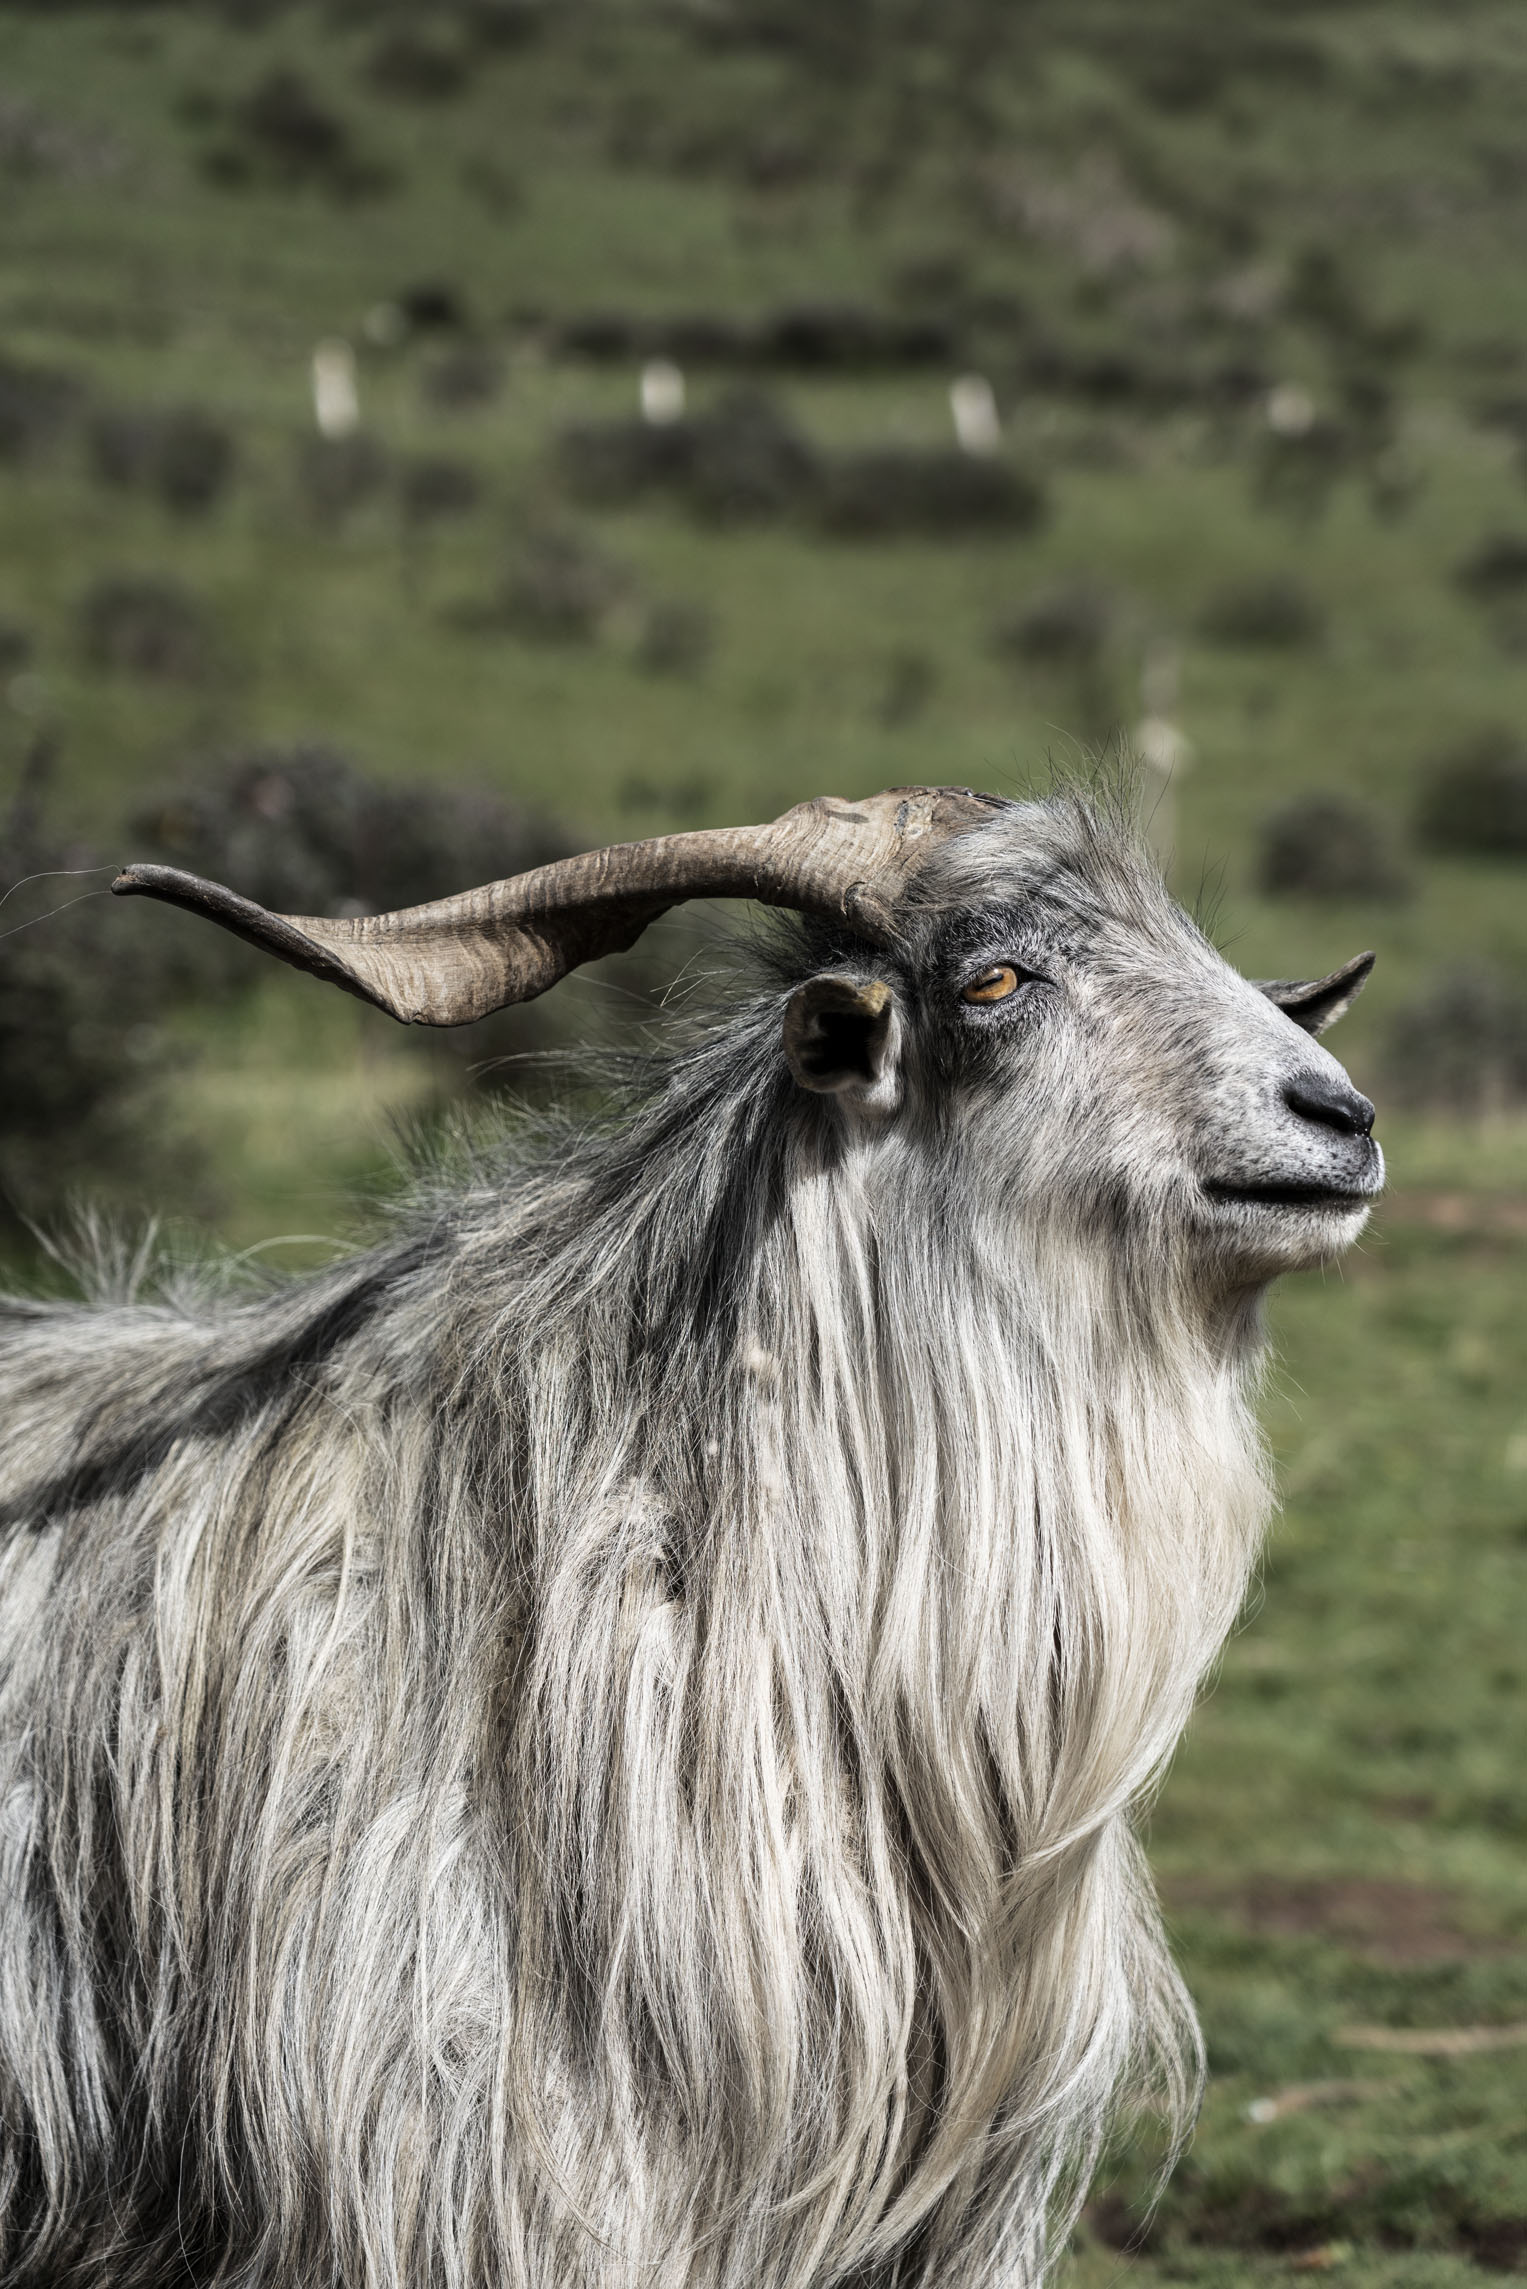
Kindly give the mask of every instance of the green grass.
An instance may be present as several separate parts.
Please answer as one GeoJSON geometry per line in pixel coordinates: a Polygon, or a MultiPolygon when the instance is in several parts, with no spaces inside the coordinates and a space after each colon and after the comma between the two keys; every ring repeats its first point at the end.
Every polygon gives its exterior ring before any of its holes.
{"type": "MultiPolygon", "coordinates": [[[[360,70],[373,33],[351,13],[292,5],[239,32],[218,7],[0,10],[0,86],[108,162],[0,177],[0,351],[74,371],[97,403],[202,404],[237,433],[238,480],[202,520],[91,481],[78,423],[32,464],[0,468],[0,615],[33,631],[37,656],[0,705],[0,788],[39,722],[61,735],[60,812],[112,856],[142,791],[225,747],[319,735],[385,773],[479,778],[551,806],[588,839],[768,815],[805,795],[930,779],[1018,788],[1077,758],[1103,723],[1135,721],[1146,649],[1167,640],[1181,653],[1180,721],[1195,750],[1170,822],[1174,881],[1249,975],[1316,973],[1370,944],[1381,966],[1337,1045],[1380,1104],[1394,1014],[1445,964],[1486,958],[1527,979],[1527,900],[1520,866],[1410,855],[1417,895],[1398,905],[1270,902],[1254,888],[1260,822],[1301,790],[1346,790],[1408,834],[1420,773],[1437,750],[1483,722],[1527,723],[1527,645],[1461,596],[1449,573],[1489,530],[1527,530],[1527,494],[1508,438],[1477,419],[1481,397],[1527,393],[1526,22],[1507,4],[1344,6],[1277,16],[1327,60],[1306,84],[1246,70],[1188,109],[1140,100],[1126,55],[1138,0],[1036,1],[992,30],[990,70],[886,41],[847,84],[806,73],[788,50],[696,39],[656,8],[568,7],[539,41],[479,60],[459,101],[417,107],[378,97],[360,70]],[[912,264],[962,267],[968,292],[1021,297],[1033,331],[1177,361],[1245,353],[1334,406],[1346,367],[1374,354],[1282,306],[1249,333],[1212,314],[1227,283],[1259,267],[1286,280],[1312,245],[1340,256],[1365,325],[1413,312],[1420,342],[1381,359],[1414,498],[1387,522],[1350,478],[1308,523],[1257,505],[1258,414],[1093,405],[1017,381],[1010,350],[980,349],[1004,400],[1008,451],[1045,479],[1051,514],[1036,534],[973,545],[825,545],[797,527],[706,531],[665,506],[595,516],[568,506],[551,451],[563,424],[635,408],[634,372],[549,362],[504,323],[510,310],[750,310],[818,297],[894,300],[912,264]],[[364,423],[394,453],[452,453],[480,472],[484,505],[411,548],[391,494],[319,530],[295,487],[313,343],[336,332],[357,343],[364,423]],[[277,61],[300,66],[397,182],[375,200],[210,185],[199,168],[222,106],[277,61]],[[589,645],[541,645],[458,626],[530,531],[569,523],[625,570],[625,598],[589,645]],[[197,685],[160,687],[84,664],[76,614],[90,582],[112,571],[170,573],[201,599],[215,628],[215,668],[197,685]],[[432,408],[421,385],[432,346],[367,347],[365,312],[426,278],[454,281],[508,361],[502,394],[469,412],[432,408]],[[1032,177],[1074,186],[1100,164],[1171,232],[1160,261],[1098,271],[1075,243],[1012,220],[1032,177]],[[1085,575],[1116,596],[1115,634],[1093,684],[998,656],[993,624],[1032,593],[1085,575]],[[1264,654],[1209,644],[1200,616],[1225,584],[1292,570],[1325,610],[1323,643],[1264,654]],[[716,621],[714,656],[693,677],[655,677],[637,658],[641,611],[665,598],[703,603],[716,621]],[[797,177],[767,180],[747,150],[786,130],[816,153],[797,177]],[[887,721],[894,660],[915,653],[931,670],[921,712],[887,721]]],[[[1522,1313],[1527,1130],[1382,1115],[1396,1197],[1344,1270],[1278,1292],[1267,1415],[1286,1498],[1260,1592],[1151,1817],[1151,1849],[1208,2035],[1212,2077],[1202,2126],[1138,2256],[1116,2251],[1146,2161],[1127,2155],[1084,2231],[1067,2284],[1283,2281],[1304,2257],[1354,2284],[1443,2289],[1527,2246],[1526,2053],[1431,2061],[1348,2050],[1349,2023],[1444,2025],[1526,2018],[1527,1346],[1522,1313]],[[1246,2107],[1293,2085],[1381,2086],[1258,2125],[1246,2107]]],[[[237,1007],[172,1015],[174,1057],[151,1106],[161,1161],[120,1188],[130,1208],[170,1213],[175,1246],[271,1247],[299,1263],[364,1222],[395,1148],[456,1066],[314,984],[279,975],[237,1007]]],[[[780,381],[786,406],[823,444],[946,439],[945,373],[780,381]]],[[[1153,28],[1203,43],[1188,0],[1158,0],[1153,28]]],[[[587,979],[560,989],[576,1032],[603,990],[587,979]]],[[[1213,24],[1266,22],[1248,0],[1213,24]]]]}

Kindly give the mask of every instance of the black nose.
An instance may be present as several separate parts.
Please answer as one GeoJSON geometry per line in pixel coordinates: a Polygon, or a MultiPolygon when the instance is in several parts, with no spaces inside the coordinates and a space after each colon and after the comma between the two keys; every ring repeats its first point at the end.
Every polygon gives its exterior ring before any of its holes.
{"type": "Polygon", "coordinates": [[[1342,1133],[1366,1136],[1371,1132],[1375,1117],[1375,1107],[1342,1077],[1311,1069],[1284,1085],[1284,1101],[1297,1115],[1342,1133]]]}

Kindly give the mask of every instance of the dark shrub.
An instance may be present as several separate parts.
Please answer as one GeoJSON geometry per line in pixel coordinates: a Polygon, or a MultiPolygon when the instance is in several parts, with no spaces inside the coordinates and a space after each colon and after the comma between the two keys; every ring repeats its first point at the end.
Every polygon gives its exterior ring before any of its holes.
{"type": "Polygon", "coordinates": [[[1112,630],[1115,609],[1107,593],[1094,584],[1082,580],[1039,592],[999,623],[993,635],[997,648],[1021,660],[1072,667],[1089,667],[1099,661],[1112,630]]]}
{"type": "Polygon", "coordinates": [[[786,514],[811,497],[819,480],[819,462],[811,444],[771,397],[756,389],[737,389],[687,425],[692,442],[692,458],[685,485],[692,505],[699,515],[715,521],[751,520],[786,514]]]}
{"type": "Polygon", "coordinates": [[[1223,645],[1256,648],[1291,649],[1317,644],[1324,633],[1324,616],[1320,606],[1304,583],[1294,575],[1273,575],[1225,587],[1206,605],[1199,622],[1202,633],[1212,641],[1223,645]]]}
{"type": "Polygon", "coordinates": [[[565,855],[567,843],[545,820],[485,792],[434,783],[390,784],[372,779],[340,755],[323,747],[299,745],[238,754],[150,800],[133,819],[134,831],[170,862],[220,881],[276,911],[336,915],[409,906],[565,855]]]}
{"type": "Polygon", "coordinates": [[[985,531],[1007,533],[1030,530],[1041,521],[1046,503],[1038,482],[1001,460],[974,457],[955,449],[877,448],[836,457],[825,469],[820,515],[826,530],[843,537],[865,538],[902,533],[936,536],[985,531]]]}
{"type": "Polygon", "coordinates": [[[410,25],[401,25],[384,33],[371,51],[366,68],[369,81],[382,93],[410,100],[437,101],[459,95],[467,78],[467,59],[457,41],[410,25]]]}
{"type": "Polygon", "coordinates": [[[757,328],[757,354],[770,364],[807,371],[851,371],[948,362],[956,349],[950,329],[937,319],[900,316],[853,303],[824,303],[784,307],[765,316],[757,328]]]}
{"type": "Polygon", "coordinates": [[[88,441],[92,470],[100,482],[131,488],[153,489],[175,513],[192,514],[208,510],[226,489],[234,470],[234,441],[226,428],[194,407],[163,412],[152,410],[101,411],[89,425],[88,441]]]}
{"type": "Polygon", "coordinates": [[[224,426],[192,407],[169,413],[164,420],[155,476],[156,487],[167,506],[178,513],[197,513],[209,508],[225,490],[234,471],[235,451],[232,436],[224,426]]]}
{"type": "Polygon", "coordinates": [[[289,67],[274,67],[232,108],[231,119],[247,143],[277,173],[293,181],[326,180],[351,163],[351,141],[345,122],[315,93],[301,73],[289,67]]]}
{"type": "Polygon", "coordinates": [[[71,1188],[121,1168],[137,1141],[127,1105],[131,1090],[164,1052],[154,1022],[161,1016],[168,973],[161,968],[162,930],[133,930],[124,909],[89,893],[104,890],[113,870],[47,824],[44,813],[52,757],[41,742],[32,751],[19,791],[0,815],[0,896],[10,894],[0,916],[0,1229],[6,1230],[18,1208],[43,1215],[63,1207],[71,1188]]]}
{"type": "Polygon", "coordinates": [[[641,345],[644,353],[671,357],[682,366],[711,367],[740,367],[752,363],[757,349],[757,336],[746,322],[704,312],[682,313],[642,326],[641,345]]]}
{"type": "Polygon", "coordinates": [[[1488,856],[1527,854],[1527,741],[1506,727],[1486,727],[1432,764],[1424,778],[1417,814],[1417,830],[1423,841],[1436,849],[1488,856]]]}
{"type": "Polygon", "coordinates": [[[615,421],[581,423],[565,429],[557,441],[556,454],[560,477],[574,497],[595,506],[622,506],[653,490],[686,488],[694,462],[694,424],[688,421],[654,425],[633,417],[615,421]]]}
{"type": "Polygon", "coordinates": [[[533,534],[509,567],[496,605],[486,617],[488,622],[537,641],[590,642],[626,583],[619,567],[579,534],[562,528],[533,534]]]}
{"type": "Polygon", "coordinates": [[[1290,315],[1317,330],[1342,341],[1364,329],[1364,306],[1357,285],[1340,256],[1329,246],[1312,245],[1302,249],[1295,262],[1284,301],[1290,315]]]}
{"type": "Polygon", "coordinates": [[[548,11],[542,0],[461,0],[457,12],[465,31],[481,47],[488,50],[507,50],[527,45],[538,36],[544,27],[548,11]]]}
{"type": "Polygon", "coordinates": [[[441,456],[426,456],[404,463],[400,478],[400,495],[405,516],[411,524],[420,525],[472,512],[482,499],[482,483],[477,471],[467,463],[441,456]]]}
{"type": "Polygon", "coordinates": [[[657,489],[679,494],[695,514],[718,522],[784,515],[809,500],[817,481],[819,464],[810,444],[767,395],[750,389],[732,392],[706,413],[670,423],[648,423],[639,419],[579,425],[564,432],[557,451],[563,479],[581,499],[615,506],[657,489]]]}
{"type": "Polygon", "coordinates": [[[0,618],[0,674],[8,674],[26,666],[33,656],[34,642],[30,631],[20,623],[0,618]]]}
{"type": "Polygon", "coordinates": [[[346,437],[328,438],[313,433],[301,439],[295,468],[300,495],[316,523],[334,525],[379,491],[387,475],[388,462],[380,445],[362,431],[346,437]]]}
{"type": "MultiPolygon", "coordinates": [[[[338,915],[394,910],[519,873],[567,855],[571,843],[552,822],[487,790],[428,781],[380,783],[331,750],[302,745],[236,754],[148,801],[133,824],[149,854],[223,882],[276,911],[338,915]]],[[[540,1000],[428,1040],[460,1063],[463,1080],[492,1087],[508,1077],[518,1091],[561,1088],[560,1074],[515,1061],[600,1028],[604,1002],[575,996],[540,1000]]],[[[196,936],[196,986],[203,994],[239,991],[269,975],[268,959],[213,930],[196,936]]],[[[633,1000],[658,988],[652,955],[638,949],[615,965],[623,992],[612,1006],[608,1031],[628,1038],[633,1000]]]]}
{"type": "Polygon", "coordinates": [[[1457,585],[1473,598],[1485,603],[1517,598],[1527,592],[1527,534],[1498,533],[1487,537],[1458,567],[1454,575],[1457,585]]]}
{"type": "Polygon", "coordinates": [[[688,365],[821,372],[872,372],[950,363],[958,348],[953,328],[941,317],[911,316],[851,303],[789,305],[749,319],[698,310],[648,318],[615,309],[574,314],[553,328],[552,345],[557,354],[580,356],[603,363],[629,363],[641,357],[663,355],[688,365]]]}
{"type": "Polygon", "coordinates": [[[450,283],[440,280],[420,280],[404,289],[396,299],[396,304],[408,327],[415,331],[450,331],[462,328],[468,323],[468,308],[460,290],[450,283]]]}
{"type": "Polygon", "coordinates": [[[76,411],[82,393],[80,385],[72,376],[57,369],[34,365],[0,356],[0,463],[19,464],[32,458],[50,444],[76,411]]]}
{"type": "Polygon", "coordinates": [[[553,347],[561,354],[580,356],[596,362],[628,362],[637,356],[643,340],[642,327],[629,314],[613,311],[595,311],[574,316],[562,322],[553,332],[553,347]]]}
{"type": "Polygon", "coordinates": [[[277,65],[223,111],[223,129],[204,154],[204,169],[214,180],[233,186],[250,181],[266,181],[286,188],[315,187],[343,197],[361,196],[385,190],[391,179],[390,172],[358,149],[348,125],[295,68],[277,65]]]}
{"type": "Polygon", "coordinates": [[[204,676],[211,662],[211,634],[206,614],[196,598],[181,584],[165,576],[110,575],[97,580],[86,593],[78,610],[82,650],[90,666],[159,680],[193,682],[204,676]]]}
{"type": "Polygon", "coordinates": [[[442,351],[427,363],[420,378],[425,399],[438,409],[451,411],[467,409],[490,403],[502,387],[504,372],[502,359],[496,351],[484,344],[465,344],[442,351]]]}
{"type": "Polygon", "coordinates": [[[653,604],[645,616],[637,652],[638,663],[651,673],[690,677],[700,672],[708,661],[714,642],[714,616],[703,606],[683,600],[666,600],[653,604]]]}
{"type": "Polygon", "coordinates": [[[1396,857],[1389,829],[1376,814],[1338,795],[1313,795],[1290,804],[1269,818],[1263,828],[1258,868],[1260,887],[1270,895],[1301,895],[1317,898],[1359,897],[1388,899],[1403,896],[1410,887],[1396,857]]]}
{"type": "Polygon", "coordinates": [[[1389,1032],[1386,1065],[1389,1092],[1397,1101],[1411,1106],[1477,1115],[1527,1103],[1527,996],[1518,983],[1489,968],[1460,968],[1442,976],[1422,998],[1395,1016],[1389,1032]]]}

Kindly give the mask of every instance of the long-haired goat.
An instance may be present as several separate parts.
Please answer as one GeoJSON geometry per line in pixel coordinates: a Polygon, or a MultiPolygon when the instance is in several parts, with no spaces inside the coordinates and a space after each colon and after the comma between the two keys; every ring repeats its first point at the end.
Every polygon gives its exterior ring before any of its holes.
{"type": "Polygon", "coordinates": [[[805,913],[769,981],[671,1061],[613,1129],[486,1161],[370,1254],[259,1296],[0,1306],[0,1504],[9,1531],[0,1582],[0,2276],[10,2289],[194,2284],[365,2289],[973,2289],[1041,2282],[1118,2107],[1153,2097],[1181,2134],[1196,2101],[1198,2041],[1131,1827],[1240,1605],[1270,1497],[1248,1401],[1264,1285],[1351,1242],[1382,1179],[1370,1108],[1312,1037],[1358,990],[1368,958],[1317,984],[1254,987],[1225,966],[1118,830],[1076,799],[1028,805],[927,788],[804,806],[776,824],[607,851],[394,918],[290,920],[168,870],[131,869],[118,885],[187,904],[402,1015],[447,1023],[541,988],[685,896],[740,893],[805,913]]]}

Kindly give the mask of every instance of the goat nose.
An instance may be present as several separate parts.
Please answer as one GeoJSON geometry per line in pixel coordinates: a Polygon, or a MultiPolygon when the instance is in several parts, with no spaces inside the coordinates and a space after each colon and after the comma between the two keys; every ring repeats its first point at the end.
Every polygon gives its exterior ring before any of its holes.
{"type": "Polygon", "coordinates": [[[1312,1070],[1298,1075],[1284,1086],[1284,1101],[1297,1115],[1342,1133],[1366,1136],[1371,1132],[1375,1117],[1375,1108],[1369,1100],[1354,1089],[1345,1077],[1312,1070]]]}

